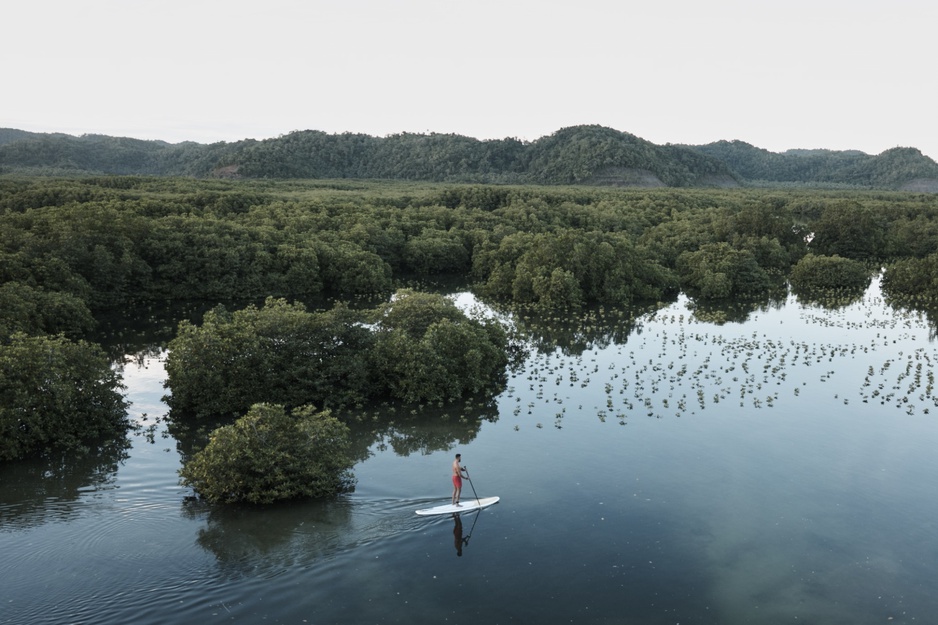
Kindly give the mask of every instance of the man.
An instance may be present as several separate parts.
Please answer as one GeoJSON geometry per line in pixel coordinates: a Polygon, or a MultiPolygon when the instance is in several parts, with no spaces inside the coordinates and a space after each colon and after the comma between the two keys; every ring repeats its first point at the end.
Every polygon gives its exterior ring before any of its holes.
{"type": "Polygon", "coordinates": [[[468,480],[468,474],[464,468],[460,466],[461,454],[456,454],[455,459],[452,465],[452,480],[454,488],[452,496],[452,504],[458,506],[462,485],[462,477],[465,476],[468,480]]]}

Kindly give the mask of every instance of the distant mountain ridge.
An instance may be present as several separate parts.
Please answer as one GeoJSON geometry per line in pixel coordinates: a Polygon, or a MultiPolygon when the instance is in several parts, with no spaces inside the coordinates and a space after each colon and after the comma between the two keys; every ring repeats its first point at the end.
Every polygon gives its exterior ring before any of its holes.
{"type": "Polygon", "coordinates": [[[797,150],[774,153],[741,141],[720,141],[705,145],[655,144],[631,134],[598,125],[566,127],[530,143],[516,139],[482,140],[455,134],[399,134],[382,137],[351,133],[333,134],[312,130],[297,131],[272,139],[203,144],[188,142],[175,144],[122,137],[35,133],[13,129],[0,129],[0,173],[158,175],[206,177],[399,179],[449,182],[618,186],[669,186],[674,187],[774,185],[835,186],[938,192],[938,164],[914,148],[894,148],[874,157],[859,151],[797,150]]]}
{"type": "Polygon", "coordinates": [[[694,148],[721,161],[745,180],[787,183],[841,184],[850,186],[938,192],[938,164],[915,148],[901,147],[889,149],[876,156],[870,156],[860,151],[802,150],[795,149],[780,153],[773,153],[741,141],[720,141],[694,148]]]}

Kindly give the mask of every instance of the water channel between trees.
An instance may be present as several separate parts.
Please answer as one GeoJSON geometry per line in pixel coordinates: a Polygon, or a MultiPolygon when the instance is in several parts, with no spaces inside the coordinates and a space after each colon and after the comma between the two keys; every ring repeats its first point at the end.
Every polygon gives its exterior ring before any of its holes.
{"type": "Polygon", "coordinates": [[[179,452],[164,423],[162,355],[157,350],[123,365],[132,414],[141,424],[127,456],[78,461],[65,467],[23,462],[0,469],[0,624],[315,623],[588,623],[695,624],[929,622],[938,611],[938,454],[938,401],[932,377],[938,351],[928,319],[884,306],[875,281],[863,299],[836,310],[789,301],[752,311],[745,320],[714,324],[695,316],[685,299],[625,323],[594,314],[576,328],[559,320],[535,328],[540,340],[493,405],[442,420],[403,413],[371,435],[367,457],[355,466],[356,491],[332,501],[297,502],[260,508],[210,508],[178,484],[179,452]],[[499,495],[502,502],[479,513],[423,519],[413,511],[448,499],[450,461],[458,450],[471,475],[464,497],[499,495]]]}

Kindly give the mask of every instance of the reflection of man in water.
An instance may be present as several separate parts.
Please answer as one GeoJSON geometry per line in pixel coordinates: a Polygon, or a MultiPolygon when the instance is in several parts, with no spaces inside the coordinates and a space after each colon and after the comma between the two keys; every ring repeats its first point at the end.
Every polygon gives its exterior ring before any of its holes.
{"type": "Polygon", "coordinates": [[[454,488],[452,496],[452,505],[459,505],[459,501],[462,485],[462,481],[463,473],[468,479],[468,475],[465,469],[460,466],[461,454],[456,454],[452,466],[452,479],[454,488]]]}
{"type": "Polygon", "coordinates": [[[462,538],[462,523],[459,513],[454,513],[453,516],[455,523],[453,534],[454,534],[454,542],[457,553],[457,556],[462,557],[462,549],[464,544],[468,544],[469,537],[462,538]]]}

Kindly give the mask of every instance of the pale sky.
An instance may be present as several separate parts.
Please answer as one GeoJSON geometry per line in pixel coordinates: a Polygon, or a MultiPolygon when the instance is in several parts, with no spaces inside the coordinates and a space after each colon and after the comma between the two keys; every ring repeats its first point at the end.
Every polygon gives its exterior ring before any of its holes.
{"type": "Polygon", "coordinates": [[[203,143],[268,138],[306,129],[385,136],[402,132],[455,133],[481,139],[512,137],[532,141],[571,125],[598,124],[634,134],[652,142],[697,144],[737,139],[774,151],[796,148],[858,149],[873,155],[895,146],[916,147],[938,161],[938,3],[933,0],[569,0],[341,0],[9,0],[3,8],[0,41],[0,126],[39,132],[89,133],[203,143]]]}

